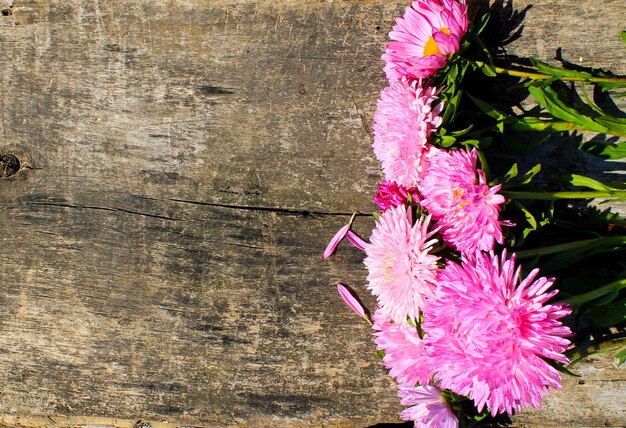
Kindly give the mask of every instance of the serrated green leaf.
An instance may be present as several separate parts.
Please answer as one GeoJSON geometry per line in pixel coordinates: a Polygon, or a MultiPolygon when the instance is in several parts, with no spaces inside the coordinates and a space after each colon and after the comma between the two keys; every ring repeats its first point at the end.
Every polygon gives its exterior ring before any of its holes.
{"type": "Polygon", "coordinates": [[[604,126],[596,122],[589,117],[581,114],[573,108],[569,106],[561,100],[556,92],[552,88],[548,87],[541,88],[537,87],[528,87],[529,91],[536,101],[541,105],[551,114],[556,118],[579,125],[587,130],[602,133],[608,133],[609,130],[604,126]]]}

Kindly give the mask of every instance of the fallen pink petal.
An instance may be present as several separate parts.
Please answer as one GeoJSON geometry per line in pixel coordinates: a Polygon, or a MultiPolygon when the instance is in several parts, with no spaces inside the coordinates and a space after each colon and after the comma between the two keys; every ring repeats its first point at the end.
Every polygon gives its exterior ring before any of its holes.
{"type": "Polygon", "coordinates": [[[348,230],[346,237],[353,245],[354,246],[360,250],[365,251],[366,245],[368,243],[364,240],[357,234],[353,231],[352,230],[348,230]]]}
{"type": "Polygon", "coordinates": [[[342,283],[338,283],[337,288],[339,294],[348,307],[361,317],[367,317],[367,311],[358,298],[355,292],[348,287],[342,283]]]}
{"type": "Polygon", "coordinates": [[[328,244],[323,254],[323,258],[326,259],[335,253],[336,249],[339,244],[346,236],[349,230],[351,225],[348,224],[339,229],[339,230],[333,237],[328,244]]]}

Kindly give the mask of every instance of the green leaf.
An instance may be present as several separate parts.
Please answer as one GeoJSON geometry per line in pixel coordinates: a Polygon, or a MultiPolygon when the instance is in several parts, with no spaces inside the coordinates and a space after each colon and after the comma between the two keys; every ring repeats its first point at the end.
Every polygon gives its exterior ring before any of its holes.
{"type": "Polygon", "coordinates": [[[527,184],[541,171],[541,164],[537,164],[523,175],[518,183],[516,181],[516,184],[518,184],[522,185],[527,184]]]}
{"type": "Polygon", "coordinates": [[[385,354],[384,350],[376,350],[376,352],[375,352],[377,357],[382,360],[384,358],[385,354]]]}
{"type": "Polygon", "coordinates": [[[531,57],[530,60],[531,62],[540,73],[548,74],[558,78],[565,77],[589,78],[593,77],[590,73],[572,70],[569,70],[558,67],[552,66],[546,63],[531,57]]]}
{"type": "Polygon", "coordinates": [[[524,215],[525,218],[528,224],[531,226],[532,230],[536,230],[538,226],[535,218],[531,212],[523,205],[517,201],[513,201],[514,205],[520,209],[524,215]]]}
{"type": "Polygon", "coordinates": [[[445,100],[446,103],[444,109],[442,120],[442,124],[447,124],[455,118],[458,107],[461,101],[463,91],[458,91],[453,94],[453,96],[445,100]]]}
{"type": "Polygon", "coordinates": [[[586,187],[594,190],[610,192],[618,189],[614,189],[594,179],[580,175],[574,174],[568,174],[555,177],[552,180],[553,182],[561,184],[569,184],[575,186],[582,187],[586,187]]]}
{"type": "Polygon", "coordinates": [[[582,143],[579,147],[580,149],[586,152],[605,159],[622,159],[626,157],[626,142],[622,142],[614,145],[590,141],[582,143]]]}
{"type": "Polygon", "coordinates": [[[564,300],[572,306],[578,307],[585,303],[590,302],[594,300],[604,296],[626,288],[626,279],[621,279],[608,284],[590,291],[583,294],[574,296],[564,300]]]}
{"type": "Polygon", "coordinates": [[[443,147],[449,147],[455,144],[456,140],[457,141],[455,137],[444,135],[439,138],[439,145],[443,147]]]}
{"type": "Polygon", "coordinates": [[[516,163],[514,163],[507,173],[505,175],[503,178],[503,182],[507,182],[518,175],[519,171],[518,170],[518,164],[516,163]]]}
{"type": "Polygon", "coordinates": [[[467,94],[477,107],[485,114],[493,118],[498,122],[496,126],[500,133],[504,133],[504,121],[508,116],[489,104],[469,94],[467,94]]]}
{"type": "Polygon", "coordinates": [[[617,363],[619,368],[624,362],[626,362],[626,348],[622,350],[622,351],[615,355],[615,357],[618,361],[617,363]]]}
{"type": "Polygon", "coordinates": [[[620,118],[609,116],[599,116],[593,120],[601,125],[606,127],[609,131],[609,133],[616,135],[626,135],[626,118],[620,118]]]}
{"type": "MultiPolygon", "coordinates": [[[[542,273],[547,273],[555,271],[574,264],[583,259],[594,255],[621,250],[626,246],[626,236],[613,236],[611,237],[597,238],[587,245],[578,247],[571,250],[565,251],[552,257],[546,261],[542,268],[542,273]]],[[[620,288],[626,286],[626,280],[623,280],[624,284],[619,285],[620,288]]],[[[613,290],[609,288],[607,292],[601,295],[603,295],[613,290]]],[[[580,304],[577,300],[576,304],[580,304]]],[[[575,296],[579,298],[582,296],[575,296]]],[[[601,296],[595,296],[594,298],[601,296]]],[[[619,286],[614,284],[614,286],[619,286]]]]}
{"type": "Polygon", "coordinates": [[[589,117],[581,114],[561,100],[556,92],[552,88],[548,87],[541,88],[537,87],[529,87],[528,90],[538,103],[544,107],[550,114],[559,119],[579,125],[587,130],[602,133],[608,133],[609,131],[606,127],[596,122],[589,117]]]}
{"type": "Polygon", "coordinates": [[[623,42],[626,43],[626,31],[621,31],[620,36],[623,42]]]}

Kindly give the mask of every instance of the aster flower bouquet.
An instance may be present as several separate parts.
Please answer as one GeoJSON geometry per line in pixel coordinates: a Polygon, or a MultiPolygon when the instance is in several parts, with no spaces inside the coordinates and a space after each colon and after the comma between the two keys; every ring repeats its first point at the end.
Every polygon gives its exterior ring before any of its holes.
{"type": "MultiPolygon", "coordinates": [[[[601,211],[575,203],[592,199],[626,200],[626,183],[604,183],[576,172],[553,169],[547,175],[538,164],[519,174],[531,151],[553,144],[611,159],[626,158],[625,146],[618,139],[626,135],[626,120],[606,113],[587,94],[588,86],[617,97],[626,86],[626,80],[604,71],[577,68],[568,63],[562,68],[531,59],[522,66],[507,69],[481,38],[489,20],[489,13],[480,16],[469,9],[464,0],[413,0],[393,27],[384,55],[384,71],[389,83],[381,92],[374,117],[373,150],[385,177],[373,199],[380,209],[373,214],[377,222],[367,241],[354,232],[355,215],[330,241],[323,258],[330,257],[344,238],[366,254],[367,287],[378,303],[371,316],[353,289],[338,283],[339,295],[353,311],[370,323],[377,354],[396,382],[401,403],[408,407],[400,415],[420,427],[468,427],[486,418],[517,413],[528,407],[540,407],[542,398],[561,386],[560,376],[592,351],[579,344],[571,330],[615,327],[626,319],[626,275],[623,254],[626,244],[626,220],[609,210],[601,211]],[[490,87],[509,98],[521,92],[535,100],[536,107],[511,106],[488,96],[490,87]],[[579,141],[579,133],[603,134],[604,140],[579,141]],[[567,101],[566,94],[581,94],[576,105],[567,101]],[[606,263],[598,265],[598,254],[606,263]]],[[[597,352],[612,351],[621,365],[626,358],[623,342],[615,340],[592,347],[597,352]]]]}

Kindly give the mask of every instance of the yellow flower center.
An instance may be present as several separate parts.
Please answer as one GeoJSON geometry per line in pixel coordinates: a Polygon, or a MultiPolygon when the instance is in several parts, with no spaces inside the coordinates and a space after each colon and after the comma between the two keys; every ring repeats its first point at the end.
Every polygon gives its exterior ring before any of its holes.
{"type": "MultiPolygon", "coordinates": [[[[433,36],[431,35],[427,41],[424,47],[424,51],[422,55],[427,56],[438,54],[442,54],[433,36]]],[[[445,27],[443,27],[438,30],[448,35],[452,34],[451,33],[449,29],[445,27]]]]}

